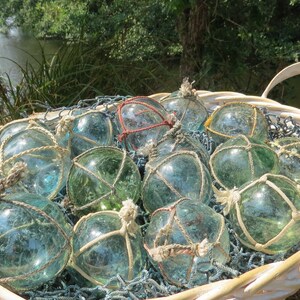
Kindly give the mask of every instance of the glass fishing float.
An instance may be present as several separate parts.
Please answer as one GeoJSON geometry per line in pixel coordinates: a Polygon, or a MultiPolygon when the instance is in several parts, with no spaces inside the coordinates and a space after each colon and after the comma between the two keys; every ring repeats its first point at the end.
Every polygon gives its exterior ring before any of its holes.
{"type": "Polygon", "coordinates": [[[73,206],[74,213],[80,215],[101,210],[119,210],[122,206],[122,200],[129,198],[134,200],[132,201],[137,201],[140,195],[141,183],[141,177],[138,169],[136,165],[124,149],[122,150],[115,147],[105,146],[90,149],[73,159],[72,165],[69,173],[66,187],[69,199],[73,206]]]}
{"type": "Polygon", "coordinates": [[[231,138],[241,134],[246,136],[251,137],[263,142],[266,142],[268,138],[268,125],[265,117],[259,108],[253,105],[243,102],[231,102],[221,106],[212,113],[205,123],[205,126],[209,134],[214,140],[217,145],[222,143],[231,138]]]}
{"type": "Polygon", "coordinates": [[[145,239],[145,247],[152,263],[159,269],[163,277],[170,283],[179,286],[191,287],[203,284],[207,282],[207,272],[212,269],[212,265],[223,265],[229,260],[229,235],[225,224],[224,217],[216,212],[205,204],[184,197],[173,204],[159,209],[152,213],[149,226],[147,228],[145,239]]]}
{"type": "Polygon", "coordinates": [[[71,251],[71,244],[72,228],[67,222],[62,212],[59,208],[57,204],[40,195],[25,193],[11,193],[0,198],[0,254],[1,258],[0,271],[0,284],[5,286],[14,291],[22,291],[35,289],[53,279],[64,269],[70,257],[71,251]]]}
{"type": "Polygon", "coordinates": [[[76,224],[74,229],[73,248],[73,253],[70,266],[91,283],[95,285],[107,285],[111,288],[117,287],[111,282],[111,278],[118,274],[126,280],[131,280],[139,274],[145,266],[146,260],[146,254],[143,245],[143,238],[139,226],[134,222],[137,215],[137,207],[132,200],[123,201],[123,206],[119,212],[113,211],[103,211],[89,214],[81,218],[76,224]]]}

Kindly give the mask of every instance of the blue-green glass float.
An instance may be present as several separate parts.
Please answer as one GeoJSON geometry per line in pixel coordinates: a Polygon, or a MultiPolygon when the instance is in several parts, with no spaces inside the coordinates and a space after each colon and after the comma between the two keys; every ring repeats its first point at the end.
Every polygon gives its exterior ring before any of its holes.
{"type": "Polygon", "coordinates": [[[11,189],[12,192],[27,192],[39,194],[50,199],[54,198],[57,194],[65,185],[67,172],[69,171],[70,161],[69,151],[59,145],[56,139],[49,131],[42,127],[29,124],[27,127],[13,135],[8,136],[0,145],[0,176],[5,177],[16,163],[21,162],[26,165],[26,172],[22,179],[15,185],[11,189]]]}
{"type": "Polygon", "coordinates": [[[213,138],[217,145],[222,143],[231,138],[241,134],[251,137],[263,142],[266,142],[268,138],[268,125],[265,117],[259,108],[253,105],[243,102],[231,102],[233,103],[228,103],[221,106],[212,113],[205,123],[205,126],[210,136],[213,138]]]}
{"type": "Polygon", "coordinates": [[[162,105],[155,100],[145,96],[140,96],[138,97],[130,98],[120,103],[117,108],[116,121],[119,132],[118,138],[120,142],[122,142],[127,150],[132,151],[141,151],[146,157],[148,154],[147,149],[149,145],[157,143],[168,130],[172,127],[175,120],[173,115],[169,115],[162,105]]]}
{"type": "Polygon", "coordinates": [[[209,155],[207,149],[197,140],[188,134],[183,132],[180,130],[174,132],[172,127],[153,148],[153,151],[157,153],[155,154],[160,157],[167,155],[179,150],[183,150],[194,151],[198,156],[202,163],[207,167],[209,167],[209,155]]]}
{"type": "Polygon", "coordinates": [[[128,198],[133,199],[133,201],[137,201],[140,195],[141,181],[141,177],[138,169],[136,165],[124,149],[122,150],[115,147],[105,146],[90,149],[73,159],[72,165],[69,173],[66,187],[68,196],[70,201],[74,207],[74,213],[80,215],[101,210],[119,210],[122,206],[122,202],[128,198]]]}
{"type": "Polygon", "coordinates": [[[101,111],[94,109],[74,109],[68,114],[62,117],[56,128],[56,135],[59,141],[64,147],[68,147],[71,152],[71,157],[75,157],[87,150],[94,147],[101,146],[108,146],[113,144],[113,127],[111,119],[101,111]]]}
{"type": "Polygon", "coordinates": [[[0,144],[7,138],[25,129],[29,126],[41,126],[47,129],[48,129],[47,125],[41,120],[32,118],[22,118],[24,119],[20,119],[14,120],[6,124],[0,128],[0,144]]]}
{"type": "Polygon", "coordinates": [[[179,91],[174,92],[167,96],[161,99],[160,102],[163,105],[167,112],[175,114],[177,119],[181,122],[183,130],[188,132],[195,131],[203,129],[203,125],[209,115],[203,103],[197,97],[196,91],[192,89],[192,85],[186,77],[183,82],[179,91]]]}
{"type": "Polygon", "coordinates": [[[296,137],[282,137],[270,142],[271,146],[277,154],[279,158],[280,173],[290,178],[296,182],[300,184],[300,139],[296,137]]]}
{"type": "Polygon", "coordinates": [[[143,245],[143,238],[139,226],[134,222],[137,215],[137,207],[132,200],[125,200],[119,213],[115,211],[103,211],[90,214],[81,218],[75,226],[74,230],[73,247],[73,253],[70,265],[82,276],[93,284],[98,285],[110,284],[107,287],[113,288],[115,284],[110,279],[118,274],[125,280],[131,280],[139,274],[145,266],[146,258],[146,254],[143,245]]]}
{"type": "Polygon", "coordinates": [[[64,269],[70,257],[71,251],[71,245],[70,241],[72,233],[72,227],[67,223],[63,214],[57,204],[40,195],[24,193],[13,193],[0,198],[0,255],[1,259],[0,270],[0,284],[5,286],[12,290],[17,291],[33,290],[53,279],[64,269]]]}
{"type": "Polygon", "coordinates": [[[199,158],[195,152],[191,151],[180,150],[168,155],[161,157],[155,157],[150,159],[147,163],[145,169],[145,176],[143,181],[142,194],[142,198],[144,207],[148,212],[152,212],[157,209],[164,206],[175,202],[184,196],[201,202],[208,203],[212,197],[211,176],[208,170],[199,158]]]}
{"type": "Polygon", "coordinates": [[[220,186],[226,189],[231,189],[235,187],[239,187],[247,182],[255,179],[266,173],[279,173],[279,164],[277,154],[269,147],[266,144],[252,138],[242,135],[241,135],[228,140],[216,148],[210,158],[210,168],[213,177],[220,186]]]}
{"type": "Polygon", "coordinates": [[[163,277],[170,283],[179,286],[191,287],[207,283],[207,272],[211,269],[213,264],[225,264],[229,258],[229,235],[224,221],[224,217],[206,205],[190,199],[184,198],[171,205],[161,208],[155,211],[151,216],[150,223],[147,229],[145,237],[145,247],[153,264],[158,267],[163,277]]]}
{"type": "Polygon", "coordinates": [[[246,183],[238,189],[234,189],[229,191],[221,191],[215,190],[217,201],[225,205],[224,210],[224,214],[229,214],[232,226],[241,242],[248,247],[258,251],[271,254],[280,253],[284,253],[300,242],[300,193],[298,187],[295,182],[285,176],[276,174],[265,174],[259,178],[250,182],[246,183]]]}

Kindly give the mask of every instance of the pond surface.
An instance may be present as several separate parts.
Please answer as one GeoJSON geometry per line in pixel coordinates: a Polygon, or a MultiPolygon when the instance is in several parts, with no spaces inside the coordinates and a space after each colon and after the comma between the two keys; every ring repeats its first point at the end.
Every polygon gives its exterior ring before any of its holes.
{"type": "Polygon", "coordinates": [[[42,54],[41,50],[44,49],[46,55],[50,58],[58,49],[63,42],[59,40],[38,40],[30,34],[24,32],[19,28],[13,27],[5,34],[0,33],[0,75],[4,75],[7,73],[12,81],[13,84],[17,84],[21,80],[21,76],[20,69],[17,65],[18,64],[23,67],[25,66],[27,62],[34,65],[38,65],[37,61],[41,60],[42,54]]]}

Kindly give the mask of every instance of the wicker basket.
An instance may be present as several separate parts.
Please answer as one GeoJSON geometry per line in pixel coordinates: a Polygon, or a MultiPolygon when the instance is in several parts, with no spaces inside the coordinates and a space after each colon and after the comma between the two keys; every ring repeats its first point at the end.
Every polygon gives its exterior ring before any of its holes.
{"type": "MultiPolygon", "coordinates": [[[[285,299],[289,296],[297,292],[300,288],[300,251],[299,251],[283,261],[267,264],[247,272],[236,278],[223,280],[197,287],[170,296],[151,299],[170,300],[218,300],[257,299],[261,300],[266,299],[285,299]]],[[[263,93],[261,97],[257,96],[247,96],[243,94],[232,92],[223,92],[197,91],[199,98],[202,99],[206,107],[211,111],[225,103],[239,101],[243,101],[257,106],[266,108],[271,113],[279,117],[285,118],[290,116],[298,123],[300,123],[300,109],[281,104],[273,100],[267,98],[269,92],[278,84],[289,78],[300,74],[300,63],[296,63],[284,69],[275,76],[263,93]]],[[[25,299],[15,294],[0,286],[0,300],[23,300],[25,299]]],[[[160,93],[150,96],[158,100],[170,93],[160,93]]]]}

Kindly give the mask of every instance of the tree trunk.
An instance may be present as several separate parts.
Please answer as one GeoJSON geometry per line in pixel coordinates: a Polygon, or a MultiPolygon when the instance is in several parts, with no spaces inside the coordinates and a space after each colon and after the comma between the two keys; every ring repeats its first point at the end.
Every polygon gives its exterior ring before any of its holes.
{"type": "Polygon", "coordinates": [[[183,48],[182,53],[180,65],[180,73],[182,77],[189,77],[192,79],[193,76],[200,71],[202,61],[203,53],[204,40],[207,29],[208,11],[208,7],[205,0],[196,0],[186,8],[182,11],[178,17],[178,26],[179,38],[183,48]]]}

